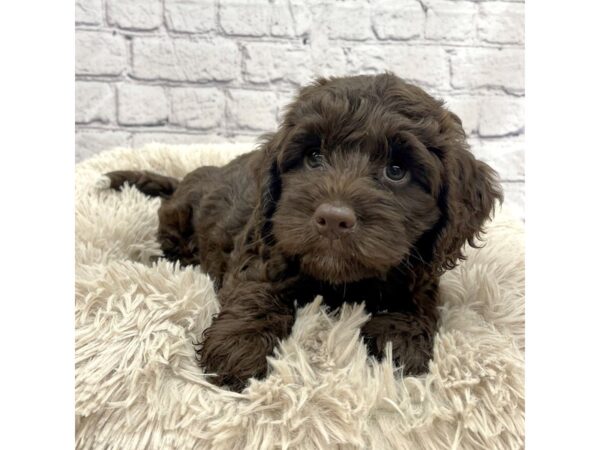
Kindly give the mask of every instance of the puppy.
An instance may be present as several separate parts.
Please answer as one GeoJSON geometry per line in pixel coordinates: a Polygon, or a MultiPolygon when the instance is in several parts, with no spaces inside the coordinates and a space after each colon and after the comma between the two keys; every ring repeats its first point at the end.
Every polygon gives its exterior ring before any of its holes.
{"type": "Polygon", "coordinates": [[[381,359],[387,342],[392,342],[394,362],[403,366],[405,375],[426,372],[436,330],[439,277],[445,270],[452,269],[464,256],[461,249],[466,242],[472,246],[502,195],[494,170],[470,154],[460,119],[421,89],[389,73],[380,75],[322,79],[300,90],[276,132],[265,136],[257,150],[235,159],[224,167],[200,167],[180,181],[149,172],[120,171],[107,174],[114,190],[130,183],[148,195],[164,197],[159,212],[158,238],[166,259],[200,266],[214,281],[222,309],[204,333],[198,357],[206,372],[216,373],[215,383],[241,391],[249,378],[266,376],[267,360],[278,341],[288,337],[294,322],[295,308],[313,300],[318,293],[332,310],[345,302],[363,302],[371,316],[361,332],[370,353],[381,359]]]}

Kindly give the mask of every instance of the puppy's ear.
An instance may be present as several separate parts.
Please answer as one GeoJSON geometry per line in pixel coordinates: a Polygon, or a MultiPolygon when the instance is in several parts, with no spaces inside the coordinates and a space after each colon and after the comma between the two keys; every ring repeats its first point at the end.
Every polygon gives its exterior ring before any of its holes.
{"type": "Polygon", "coordinates": [[[437,152],[444,166],[444,180],[438,203],[442,212],[442,218],[434,230],[433,245],[431,256],[432,266],[439,272],[454,268],[460,260],[466,259],[461,249],[467,241],[473,248],[477,246],[475,239],[481,237],[484,223],[493,215],[496,202],[503,202],[503,196],[496,172],[488,165],[476,159],[468,149],[460,121],[456,115],[449,113],[442,128],[447,137],[445,149],[437,152]]]}
{"type": "Polygon", "coordinates": [[[263,136],[260,148],[260,157],[255,171],[258,182],[258,189],[259,199],[258,204],[254,212],[255,228],[259,238],[267,245],[272,244],[272,217],[275,212],[281,193],[282,186],[278,158],[282,148],[285,134],[281,129],[280,131],[263,136]]]}

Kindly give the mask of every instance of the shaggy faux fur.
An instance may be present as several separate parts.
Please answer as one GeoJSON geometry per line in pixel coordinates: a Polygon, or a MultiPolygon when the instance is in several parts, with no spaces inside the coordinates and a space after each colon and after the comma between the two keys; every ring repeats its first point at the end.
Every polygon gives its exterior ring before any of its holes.
{"type": "Polygon", "coordinates": [[[241,395],[212,386],[195,361],[194,344],[219,308],[210,280],[196,268],[184,268],[160,259],[160,248],[156,241],[158,198],[150,199],[132,187],[121,192],[109,191],[101,173],[126,167],[151,170],[179,178],[200,165],[223,164],[249,146],[208,146],[168,147],[155,145],[141,150],[121,149],[103,153],[78,165],[76,177],[76,262],[76,403],[78,448],[228,449],[293,448],[311,449],[522,448],[524,436],[523,360],[524,342],[524,263],[521,224],[502,213],[488,227],[485,247],[479,250],[465,248],[468,259],[442,277],[440,326],[428,375],[403,378],[388,360],[378,363],[368,356],[358,334],[367,317],[362,308],[344,306],[339,315],[327,314],[317,299],[300,311],[291,335],[278,348],[266,380],[252,382],[241,395]]]}

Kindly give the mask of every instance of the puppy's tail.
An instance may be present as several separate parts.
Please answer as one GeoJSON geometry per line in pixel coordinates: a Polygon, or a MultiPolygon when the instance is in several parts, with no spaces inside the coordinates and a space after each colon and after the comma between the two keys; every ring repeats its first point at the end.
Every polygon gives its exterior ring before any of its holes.
{"type": "Polygon", "coordinates": [[[148,171],[115,171],[104,174],[110,181],[110,188],[116,190],[121,190],[124,185],[127,184],[134,186],[140,191],[145,194],[152,197],[170,198],[179,185],[179,180],[148,171]]]}

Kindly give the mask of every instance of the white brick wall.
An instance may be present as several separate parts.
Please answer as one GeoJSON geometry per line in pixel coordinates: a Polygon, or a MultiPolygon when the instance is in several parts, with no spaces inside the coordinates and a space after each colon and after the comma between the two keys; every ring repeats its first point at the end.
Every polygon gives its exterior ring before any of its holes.
{"type": "Polygon", "coordinates": [[[507,203],[523,216],[524,192],[524,46],[524,3],[520,0],[121,0],[76,0],[76,158],[80,160],[112,146],[137,146],[153,141],[180,143],[228,141],[253,141],[259,134],[274,129],[283,108],[298,86],[318,76],[369,73],[391,70],[442,98],[462,119],[474,152],[498,169],[506,190],[507,203]]]}

